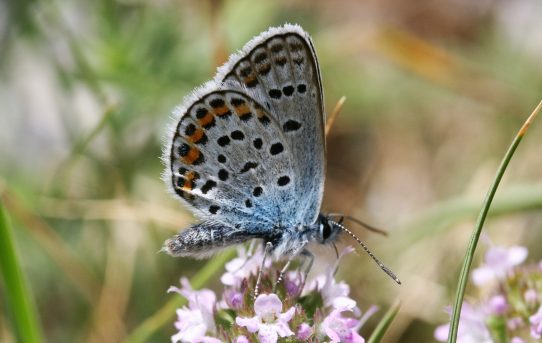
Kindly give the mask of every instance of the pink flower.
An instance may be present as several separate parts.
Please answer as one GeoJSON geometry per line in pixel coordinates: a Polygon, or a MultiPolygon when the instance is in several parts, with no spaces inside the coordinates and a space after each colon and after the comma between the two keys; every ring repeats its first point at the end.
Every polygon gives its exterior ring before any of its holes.
{"type": "Polygon", "coordinates": [[[342,251],[334,265],[327,269],[326,273],[317,277],[309,286],[308,290],[318,289],[322,296],[325,307],[332,306],[335,308],[341,308],[345,306],[345,303],[354,303],[354,307],[351,307],[358,316],[359,312],[359,309],[355,307],[355,301],[348,297],[350,290],[349,286],[344,282],[337,282],[334,277],[340,261],[345,255],[355,250],[351,247],[347,247],[342,251]]]}
{"type": "MultiPolygon", "coordinates": [[[[457,338],[457,343],[493,343],[489,330],[485,323],[485,313],[469,304],[469,303],[464,302],[462,307],[457,338]]],[[[450,323],[439,326],[435,331],[434,336],[436,340],[443,342],[447,341],[450,323]]]]}
{"type": "Polygon", "coordinates": [[[225,308],[230,308],[236,310],[240,309],[243,305],[244,299],[243,293],[240,292],[230,288],[225,290],[223,296],[223,300],[224,304],[220,304],[225,308]]]}
{"type": "Polygon", "coordinates": [[[301,273],[298,271],[291,271],[287,273],[286,274],[284,280],[283,280],[287,295],[292,298],[295,297],[299,296],[302,290],[303,281],[302,278],[301,273]]]}
{"type": "Polygon", "coordinates": [[[253,333],[258,332],[259,341],[265,343],[276,343],[278,339],[278,336],[285,337],[295,334],[289,328],[288,323],[292,318],[295,312],[295,308],[291,307],[288,311],[281,313],[282,309],[282,303],[276,294],[262,294],[257,297],[254,304],[255,316],[251,318],[237,317],[236,320],[237,325],[246,327],[249,332],[253,333]]]}
{"type": "Polygon", "coordinates": [[[176,334],[171,337],[172,343],[181,342],[201,342],[210,343],[221,342],[217,339],[206,336],[206,333],[214,334],[216,330],[214,320],[214,313],[216,301],[216,296],[212,291],[204,289],[199,291],[192,290],[187,279],[182,277],[181,282],[182,288],[170,287],[167,292],[176,292],[185,297],[188,301],[188,307],[184,306],[176,311],[178,319],[175,323],[175,327],[179,330],[176,334]]]}
{"type": "Polygon", "coordinates": [[[236,338],[235,343],[250,343],[250,342],[246,336],[242,335],[241,335],[236,338]]]}
{"type": "Polygon", "coordinates": [[[525,343],[524,340],[518,337],[513,337],[510,341],[510,343],[525,343]]]}
{"type": "MultiPolygon", "coordinates": [[[[226,272],[221,276],[221,281],[224,285],[239,288],[242,281],[251,275],[255,275],[260,267],[261,262],[263,259],[263,250],[259,244],[252,256],[248,256],[247,252],[243,247],[239,247],[238,252],[238,257],[225,264],[226,272]]],[[[271,265],[271,259],[267,259],[266,262],[265,268],[269,268],[271,265]]]]}
{"type": "Polygon", "coordinates": [[[357,319],[342,316],[342,313],[350,310],[342,308],[344,309],[334,309],[324,320],[321,325],[323,331],[331,340],[331,342],[336,343],[342,342],[347,343],[363,343],[366,341],[358,333],[360,323],[357,319]]]}
{"type": "Polygon", "coordinates": [[[306,323],[302,323],[298,328],[296,336],[298,340],[303,341],[307,341],[313,333],[313,329],[310,325],[306,323]]]}
{"type": "Polygon", "coordinates": [[[508,248],[493,246],[486,252],[485,259],[485,265],[472,271],[472,280],[475,285],[480,286],[495,279],[502,280],[512,268],[522,263],[526,258],[528,254],[527,248],[519,246],[515,246],[508,248]]]}
{"type": "Polygon", "coordinates": [[[534,307],[537,304],[538,300],[538,295],[535,289],[528,289],[524,294],[524,298],[527,305],[530,306],[534,307]]]}
{"type": "Polygon", "coordinates": [[[541,339],[542,337],[542,305],[535,314],[529,317],[529,321],[531,325],[531,331],[530,329],[531,337],[532,337],[536,339],[541,339]]]}
{"type": "Polygon", "coordinates": [[[506,326],[509,330],[514,331],[519,329],[524,326],[524,323],[522,318],[518,316],[517,316],[507,319],[506,324],[506,326]]]}
{"type": "Polygon", "coordinates": [[[506,313],[508,306],[507,300],[505,296],[499,294],[492,297],[489,302],[489,307],[492,313],[499,315],[506,313]]]}

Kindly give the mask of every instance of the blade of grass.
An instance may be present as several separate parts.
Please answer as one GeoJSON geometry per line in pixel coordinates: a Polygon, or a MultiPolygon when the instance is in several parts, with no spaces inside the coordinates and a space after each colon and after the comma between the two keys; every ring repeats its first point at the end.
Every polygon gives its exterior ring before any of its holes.
{"type": "Polygon", "coordinates": [[[6,291],[6,297],[10,305],[12,313],[14,325],[20,342],[43,342],[42,333],[33,297],[27,285],[17,256],[15,242],[11,226],[9,222],[2,202],[0,202],[0,271],[4,280],[6,291]]]}
{"type": "Polygon", "coordinates": [[[335,121],[335,120],[341,111],[345,101],[346,101],[346,97],[342,96],[338,101],[335,106],[329,118],[326,123],[325,128],[325,136],[327,137],[335,121]]]}
{"type": "Polygon", "coordinates": [[[483,225],[495,194],[499,184],[510,161],[527,130],[536,116],[542,108],[542,101],[541,101],[522,126],[505,154],[499,167],[495,178],[488,191],[476,223],[475,228],[471,236],[470,240],[460,274],[457,289],[455,301],[453,309],[448,338],[448,343],[455,343],[457,339],[459,320],[465,291],[469,273],[473,258],[483,225]]]}
{"type": "Polygon", "coordinates": [[[382,319],[375,328],[367,342],[368,343],[380,343],[388,329],[398,313],[401,306],[400,301],[396,301],[387,311],[382,319]]]}
{"type": "MultiPolygon", "coordinates": [[[[168,302],[136,328],[133,331],[124,341],[126,343],[136,343],[149,341],[149,338],[164,325],[173,323],[172,319],[176,309],[181,307],[186,303],[186,299],[177,296],[172,298],[168,302]]],[[[232,258],[235,254],[235,250],[229,250],[209,261],[190,281],[190,283],[194,289],[200,288],[220,270],[226,261],[232,258]]]]}
{"type": "Polygon", "coordinates": [[[10,212],[15,220],[19,223],[46,252],[63,272],[66,277],[85,298],[92,304],[98,298],[100,283],[86,262],[82,260],[53,228],[42,218],[25,205],[18,195],[13,190],[6,188],[0,196],[0,200],[10,212]]]}

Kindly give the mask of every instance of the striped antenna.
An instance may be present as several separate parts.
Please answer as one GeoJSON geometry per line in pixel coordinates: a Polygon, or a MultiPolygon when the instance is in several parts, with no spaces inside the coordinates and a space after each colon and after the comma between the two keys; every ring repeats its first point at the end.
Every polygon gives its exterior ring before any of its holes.
{"type": "Polygon", "coordinates": [[[331,220],[328,220],[329,223],[338,227],[349,235],[361,245],[365,251],[383,271],[394,280],[397,284],[401,284],[401,282],[397,276],[386,266],[368,249],[367,245],[360,240],[354,233],[342,225],[338,223],[331,220]]]}

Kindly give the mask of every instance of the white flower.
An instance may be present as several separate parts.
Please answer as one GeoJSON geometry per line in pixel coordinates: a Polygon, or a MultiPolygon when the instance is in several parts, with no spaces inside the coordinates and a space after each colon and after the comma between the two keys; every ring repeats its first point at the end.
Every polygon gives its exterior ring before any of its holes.
{"type": "Polygon", "coordinates": [[[258,332],[259,341],[263,343],[276,343],[278,339],[278,336],[283,337],[290,336],[294,334],[289,327],[288,323],[292,318],[295,313],[295,308],[291,307],[288,311],[281,313],[282,309],[282,303],[276,294],[262,294],[257,297],[254,304],[255,316],[251,318],[237,317],[236,320],[237,325],[246,327],[249,332],[253,333],[258,332]]]}
{"type": "Polygon", "coordinates": [[[358,334],[360,321],[352,318],[342,316],[342,312],[349,311],[346,309],[334,309],[324,320],[322,323],[322,329],[331,340],[332,343],[337,343],[341,342],[346,343],[364,343],[365,341],[363,337],[358,334]]]}
{"type": "MultiPolygon", "coordinates": [[[[464,302],[462,308],[457,337],[457,343],[493,343],[489,330],[485,323],[486,316],[485,312],[480,310],[479,308],[475,308],[468,303],[464,302]]],[[[439,341],[443,342],[447,341],[450,324],[449,323],[440,326],[435,330],[434,337],[439,341]]]]}
{"type": "Polygon", "coordinates": [[[328,268],[325,274],[320,275],[312,281],[307,289],[312,290],[317,289],[321,293],[325,307],[341,308],[348,307],[352,309],[357,316],[360,312],[359,309],[355,306],[356,302],[352,299],[348,297],[350,290],[349,286],[344,281],[338,282],[336,281],[334,276],[340,261],[345,255],[354,251],[353,247],[347,247],[342,251],[334,265],[328,268]]]}
{"type": "Polygon", "coordinates": [[[176,292],[185,297],[188,301],[188,305],[176,311],[178,320],[175,322],[175,326],[179,331],[171,337],[172,343],[181,342],[190,342],[217,343],[221,342],[218,339],[206,336],[207,333],[214,334],[216,331],[214,319],[214,313],[216,301],[216,295],[212,291],[204,289],[197,291],[192,290],[187,279],[182,277],[181,281],[182,289],[173,286],[168,289],[168,292],[176,292]]]}
{"type": "Polygon", "coordinates": [[[531,325],[530,329],[531,337],[540,340],[542,337],[542,305],[535,314],[529,317],[529,321],[531,325]]]}
{"type": "Polygon", "coordinates": [[[486,252],[485,259],[485,264],[472,271],[472,280],[475,285],[480,286],[495,279],[502,280],[512,268],[522,263],[526,258],[528,254],[527,248],[520,246],[513,246],[508,248],[493,246],[486,252]]]}

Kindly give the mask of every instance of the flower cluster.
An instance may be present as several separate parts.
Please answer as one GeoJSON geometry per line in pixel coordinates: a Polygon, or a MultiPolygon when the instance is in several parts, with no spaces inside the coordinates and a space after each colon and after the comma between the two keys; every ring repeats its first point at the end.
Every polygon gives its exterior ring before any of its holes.
{"type": "MultiPolygon", "coordinates": [[[[486,253],[483,265],[472,272],[471,280],[481,294],[480,300],[474,301],[464,301],[459,322],[457,343],[478,342],[485,343],[502,342],[521,343],[536,340],[542,340],[542,261],[536,265],[527,265],[523,264],[527,257],[528,251],[525,247],[517,246],[507,248],[496,246],[491,246],[486,253]]],[[[439,341],[447,341],[449,323],[435,329],[435,338],[439,341]]]]}
{"type": "Polygon", "coordinates": [[[172,342],[198,342],[211,343],[227,341],[239,343],[256,342],[273,343],[279,341],[364,343],[364,338],[358,333],[363,323],[378,309],[374,306],[362,314],[355,301],[349,297],[349,286],[343,282],[336,282],[334,275],[341,257],[353,249],[347,248],[340,256],[336,263],[328,268],[325,274],[319,275],[311,282],[306,285],[299,270],[285,273],[283,281],[277,284],[279,269],[270,262],[264,267],[260,284],[261,294],[254,300],[253,295],[257,276],[263,256],[262,248],[258,248],[251,257],[242,247],[236,258],[226,264],[226,272],[222,275],[221,280],[225,287],[220,302],[213,291],[207,289],[193,290],[186,279],[181,279],[181,288],[171,287],[169,291],[177,292],[187,299],[188,304],[177,311],[177,319],[175,326],[178,332],[171,337],[172,342]]]}

